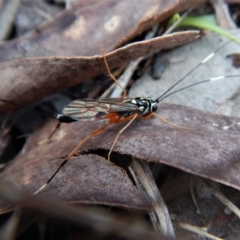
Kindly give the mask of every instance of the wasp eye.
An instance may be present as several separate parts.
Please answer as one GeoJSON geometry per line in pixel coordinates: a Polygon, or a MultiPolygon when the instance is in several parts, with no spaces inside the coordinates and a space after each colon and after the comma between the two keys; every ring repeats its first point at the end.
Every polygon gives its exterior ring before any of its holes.
{"type": "Polygon", "coordinates": [[[155,104],[153,105],[152,106],[152,112],[155,112],[158,108],[159,107],[155,104]]]}

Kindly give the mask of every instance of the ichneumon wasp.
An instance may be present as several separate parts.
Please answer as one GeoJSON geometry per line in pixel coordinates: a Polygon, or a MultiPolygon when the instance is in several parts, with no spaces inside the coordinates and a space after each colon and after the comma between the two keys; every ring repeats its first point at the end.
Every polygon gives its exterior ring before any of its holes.
{"type": "MultiPolygon", "coordinates": [[[[141,97],[131,98],[126,97],[126,93],[124,89],[123,90],[124,93],[122,98],[118,98],[112,99],[113,98],[96,100],[90,99],[84,99],[76,100],[67,105],[63,110],[62,114],[58,114],[56,118],[61,122],[68,123],[81,120],[106,120],[107,123],[84,138],[74,150],[69,154],[58,168],[51,177],[36,193],[40,192],[43,189],[47,186],[62,167],[69,160],[74,156],[83,145],[87,141],[92,137],[99,134],[105,130],[106,128],[114,123],[119,123],[127,121],[129,122],[126,125],[118,134],[115,139],[109,152],[108,159],[116,143],[118,138],[122,132],[126,130],[134,120],[138,118],[143,119],[147,119],[153,116],[153,115],[158,117],[162,120],[175,127],[190,129],[187,127],[179,126],[172,123],[163,118],[155,113],[158,107],[158,103],[169,96],[184,89],[192,87],[196,85],[211,81],[222,79],[228,77],[237,77],[235,76],[223,76],[215,78],[210,78],[184,87],[172,92],[170,92],[173,88],[181,82],[197,68],[215,55],[212,52],[209,56],[202,61],[194,68],[159,97],[155,99],[150,97],[146,98],[141,97]]],[[[109,74],[113,80],[117,83],[117,81],[112,75],[109,68],[105,58],[104,58],[107,69],[109,74]]]]}

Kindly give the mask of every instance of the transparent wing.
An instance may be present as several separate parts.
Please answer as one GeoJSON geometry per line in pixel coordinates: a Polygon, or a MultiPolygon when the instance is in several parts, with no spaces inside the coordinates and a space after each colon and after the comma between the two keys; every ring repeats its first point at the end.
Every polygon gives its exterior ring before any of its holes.
{"type": "Polygon", "coordinates": [[[79,99],[75,100],[70,103],[64,108],[62,112],[64,116],[67,116],[77,120],[91,120],[104,119],[104,115],[105,116],[109,113],[123,113],[121,112],[128,113],[135,113],[140,110],[137,106],[131,103],[132,98],[110,98],[108,99],[102,99],[98,100],[90,99],[79,99]]]}

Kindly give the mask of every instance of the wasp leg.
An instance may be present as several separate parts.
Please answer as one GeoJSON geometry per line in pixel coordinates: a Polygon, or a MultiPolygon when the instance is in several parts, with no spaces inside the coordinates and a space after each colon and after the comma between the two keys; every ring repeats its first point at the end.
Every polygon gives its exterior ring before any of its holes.
{"type": "Polygon", "coordinates": [[[157,117],[164,122],[170,125],[178,128],[190,130],[195,130],[193,131],[199,130],[195,128],[191,128],[177,125],[171,122],[159,115],[155,113],[153,113],[149,115],[153,115],[157,117]]]}
{"type": "Polygon", "coordinates": [[[105,65],[107,69],[109,75],[112,80],[122,89],[123,93],[122,98],[126,97],[127,94],[125,89],[124,89],[113,75],[110,70],[109,66],[107,62],[106,57],[104,53],[103,47],[100,45],[100,49],[101,49],[102,56],[104,60],[105,65]]]}
{"type": "Polygon", "coordinates": [[[47,142],[54,141],[54,139],[51,139],[55,133],[59,130],[61,123],[62,122],[58,122],[58,123],[54,128],[54,129],[47,138],[41,141],[37,142],[37,145],[41,145],[47,142]]]}
{"type": "Polygon", "coordinates": [[[113,123],[119,121],[119,117],[118,115],[114,115],[114,117],[110,118],[109,122],[103,126],[93,132],[83,139],[71,152],[64,160],[53,174],[46,183],[41,186],[34,194],[34,195],[37,194],[46,188],[47,186],[52,180],[59,171],[77,152],[90,138],[101,133],[103,131],[109,126],[113,123]]]}
{"type": "Polygon", "coordinates": [[[126,126],[119,131],[109,151],[108,156],[108,161],[110,161],[110,156],[113,150],[114,146],[115,146],[118,139],[121,134],[130,126],[133,121],[137,118],[138,114],[133,114],[135,115],[132,115],[118,122],[121,122],[131,119],[126,126]]]}

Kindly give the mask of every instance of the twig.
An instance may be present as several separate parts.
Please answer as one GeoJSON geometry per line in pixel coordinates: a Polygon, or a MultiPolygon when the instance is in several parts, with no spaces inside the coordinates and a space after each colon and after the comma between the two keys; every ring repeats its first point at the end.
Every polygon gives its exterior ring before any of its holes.
{"type": "Polygon", "coordinates": [[[203,181],[204,186],[220,201],[233,212],[240,218],[240,209],[238,208],[230,201],[220,192],[208,183],[205,181],[203,181]]]}
{"type": "Polygon", "coordinates": [[[201,236],[205,237],[212,240],[225,240],[223,239],[208,233],[201,228],[199,227],[194,226],[189,224],[183,223],[178,223],[178,226],[182,228],[197,234],[201,236]]]}
{"type": "Polygon", "coordinates": [[[148,164],[145,161],[133,159],[131,166],[129,168],[137,186],[139,190],[140,189],[144,192],[146,196],[149,200],[153,208],[153,210],[149,212],[155,231],[159,231],[166,236],[171,237],[175,237],[175,235],[171,220],[169,214],[167,207],[164,202],[162,197],[156,184],[151,171],[148,164]]]}

